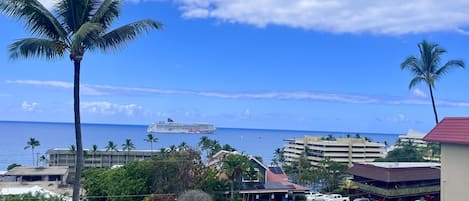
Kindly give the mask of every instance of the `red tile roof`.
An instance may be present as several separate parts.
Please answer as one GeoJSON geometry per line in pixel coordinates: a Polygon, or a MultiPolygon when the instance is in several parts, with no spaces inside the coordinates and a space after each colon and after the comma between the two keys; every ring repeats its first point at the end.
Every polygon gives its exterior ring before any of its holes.
{"type": "Polygon", "coordinates": [[[446,143],[469,144],[469,117],[446,117],[425,136],[422,140],[428,141],[446,143]]]}

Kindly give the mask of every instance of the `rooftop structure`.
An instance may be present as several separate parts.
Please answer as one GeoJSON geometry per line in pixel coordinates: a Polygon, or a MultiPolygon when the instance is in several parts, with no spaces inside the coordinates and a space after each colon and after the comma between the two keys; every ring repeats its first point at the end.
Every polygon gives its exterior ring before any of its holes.
{"type": "Polygon", "coordinates": [[[318,166],[319,162],[327,158],[337,162],[346,163],[350,165],[354,162],[371,162],[376,159],[384,157],[385,144],[383,143],[370,142],[362,138],[337,138],[329,139],[319,136],[305,136],[304,138],[285,140],[288,142],[284,147],[284,154],[285,162],[287,165],[294,161],[296,161],[304,154],[305,150],[308,150],[307,157],[308,161],[314,166],[318,166]]]}
{"type": "Polygon", "coordinates": [[[469,117],[447,117],[437,124],[423,139],[427,141],[440,143],[441,151],[441,200],[467,200],[467,188],[469,185],[469,181],[467,178],[467,169],[469,166],[469,117]]]}
{"type": "Polygon", "coordinates": [[[348,171],[349,174],[353,175],[353,181],[358,186],[359,190],[363,196],[373,198],[379,200],[387,200],[391,201],[396,200],[418,200],[422,198],[426,200],[439,200],[440,185],[440,165],[437,163],[415,163],[377,162],[371,163],[355,163],[348,171]]]}
{"type": "Polygon", "coordinates": [[[464,144],[469,144],[469,117],[446,117],[425,136],[424,139],[425,141],[445,143],[464,144]]]}
{"type": "Polygon", "coordinates": [[[59,166],[53,167],[24,167],[21,166],[13,168],[3,175],[15,177],[15,181],[20,182],[26,182],[47,181],[54,181],[62,184],[66,182],[68,177],[69,171],[68,167],[59,166]]]}

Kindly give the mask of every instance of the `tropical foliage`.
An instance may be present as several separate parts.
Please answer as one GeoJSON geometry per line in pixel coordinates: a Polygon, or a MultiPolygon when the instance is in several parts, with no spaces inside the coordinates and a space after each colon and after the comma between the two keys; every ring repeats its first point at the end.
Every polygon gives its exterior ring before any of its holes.
{"type": "Polygon", "coordinates": [[[464,61],[460,60],[451,60],[440,66],[441,56],[448,51],[442,48],[437,44],[431,43],[424,40],[418,44],[418,46],[420,55],[416,57],[417,56],[410,56],[406,58],[404,62],[401,63],[401,70],[408,69],[414,76],[409,85],[409,90],[415,86],[420,83],[424,83],[428,86],[432,103],[433,111],[436,124],[438,124],[438,117],[434,97],[433,90],[435,86],[435,82],[439,80],[452,69],[457,67],[462,68],[466,67],[464,61]]]}
{"type": "MultiPolygon", "coordinates": [[[[36,147],[40,146],[40,142],[34,138],[30,138],[27,142],[27,146],[24,147],[25,150],[31,148],[32,154],[32,165],[34,166],[36,165],[37,167],[37,161],[35,162],[35,155],[34,151],[36,147]]],[[[37,160],[39,159],[36,159],[36,161],[37,160]]]]}
{"type": "MultiPolygon", "coordinates": [[[[90,169],[85,171],[84,178],[84,187],[89,197],[88,200],[109,200],[113,201],[136,200],[141,200],[144,198],[137,195],[160,194],[165,194],[169,192],[179,194],[193,188],[212,183],[211,187],[215,188],[220,184],[213,181],[215,177],[215,173],[206,172],[208,171],[201,161],[199,152],[191,149],[185,150],[174,150],[157,154],[153,158],[143,161],[138,161],[129,163],[119,168],[111,169],[90,169]],[[136,195],[134,196],[123,196],[125,195],[136,195]]],[[[206,189],[217,193],[219,189],[206,189]]]]}
{"type": "Polygon", "coordinates": [[[60,0],[56,1],[52,11],[47,9],[37,0],[2,0],[0,3],[0,12],[12,17],[24,20],[28,29],[35,37],[26,38],[20,39],[12,43],[9,47],[10,57],[14,58],[25,57],[23,58],[38,57],[42,57],[48,59],[52,59],[62,57],[68,54],[68,58],[74,63],[74,103],[75,137],[77,151],[75,177],[73,193],[73,201],[79,201],[80,178],[83,166],[83,151],[80,118],[80,101],[79,94],[81,62],[86,52],[93,50],[101,50],[105,51],[122,47],[122,45],[134,39],[139,35],[152,29],[161,29],[162,25],[158,22],[146,19],[138,21],[110,30],[112,23],[119,17],[120,11],[123,1],[117,0],[60,0]]]}

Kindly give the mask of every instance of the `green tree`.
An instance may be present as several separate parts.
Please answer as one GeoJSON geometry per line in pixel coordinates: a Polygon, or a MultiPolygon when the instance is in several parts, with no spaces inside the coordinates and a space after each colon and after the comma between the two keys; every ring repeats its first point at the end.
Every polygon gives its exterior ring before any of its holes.
{"type": "Polygon", "coordinates": [[[41,155],[39,158],[39,160],[42,164],[42,166],[46,166],[45,165],[48,161],[45,155],[41,155]]]}
{"type": "Polygon", "coordinates": [[[27,142],[27,146],[24,147],[25,150],[31,148],[32,154],[32,165],[34,166],[36,164],[37,167],[37,163],[35,163],[35,158],[34,155],[35,155],[34,151],[36,147],[40,146],[40,142],[34,138],[30,138],[27,142]]]}
{"type": "Polygon", "coordinates": [[[332,192],[334,189],[338,188],[341,181],[345,175],[345,172],[348,168],[346,164],[340,163],[333,161],[328,158],[325,159],[319,162],[318,167],[318,172],[319,170],[321,177],[322,175],[321,181],[322,181],[324,185],[324,189],[328,192],[332,192]]]}
{"type": "Polygon", "coordinates": [[[93,157],[92,164],[95,168],[96,151],[97,152],[98,150],[98,145],[94,144],[93,143],[91,150],[93,157]]]}
{"type": "Polygon", "coordinates": [[[158,22],[151,20],[141,20],[110,30],[113,21],[118,18],[123,1],[115,0],[57,0],[53,8],[55,15],[49,10],[44,7],[38,0],[2,0],[0,3],[0,12],[5,14],[25,21],[30,32],[37,37],[26,38],[18,40],[9,46],[10,57],[13,58],[23,57],[27,58],[32,57],[42,57],[50,59],[62,57],[68,53],[68,58],[74,63],[74,104],[75,138],[77,150],[75,178],[73,190],[73,201],[79,201],[80,180],[83,167],[83,154],[82,137],[80,119],[80,98],[79,94],[81,62],[86,52],[90,50],[101,50],[106,51],[112,49],[117,49],[127,42],[132,40],[142,33],[154,29],[161,29],[162,25],[158,22]]]}
{"type": "Polygon", "coordinates": [[[276,148],[274,152],[274,156],[272,160],[272,163],[276,165],[283,164],[284,160],[284,148],[276,148]]]}
{"type": "Polygon", "coordinates": [[[250,167],[249,165],[249,161],[247,157],[243,155],[233,154],[227,154],[222,160],[222,169],[223,171],[227,176],[230,181],[230,198],[233,199],[234,197],[234,185],[239,182],[244,171],[245,171],[250,167]]]}
{"type": "Polygon", "coordinates": [[[132,141],[130,140],[132,139],[126,139],[124,144],[122,144],[122,149],[123,151],[127,151],[126,158],[126,163],[128,162],[128,158],[130,150],[136,149],[135,148],[135,147],[132,141]]]}
{"type": "Polygon", "coordinates": [[[20,167],[22,165],[15,163],[8,165],[7,170],[8,171],[16,167],[20,167]]]}
{"type": "Polygon", "coordinates": [[[409,89],[413,88],[416,84],[423,82],[428,86],[432,103],[433,110],[436,124],[438,124],[438,117],[434,97],[433,90],[435,86],[435,81],[440,80],[442,76],[449,72],[452,69],[456,67],[464,68],[465,66],[464,61],[460,60],[450,60],[440,67],[440,61],[443,54],[447,52],[445,49],[441,48],[438,44],[430,43],[424,40],[418,44],[420,54],[418,57],[414,56],[410,56],[406,58],[404,62],[401,63],[401,70],[408,69],[414,76],[409,85],[409,89]]]}
{"type": "Polygon", "coordinates": [[[106,147],[105,146],[106,152],[110,152],[109,151],[111,152],[109,160],[109,165],[111,168],[112,164],[112,152],[114,151],[118,152],[117,145],[113,143],[115,142],[112,141],[108,141],[108,143],[106,147]]]}
{"type": "Polygon", "coordinates": [[[374,161],[383,162],[422,162],[426,161],[424,158],[423,150],[414,145],[414,144],[411,140],[400,143],[400,146],[388,152],[387,156],[384,158],[378,159],[374,161]]]}
{"type": "Polygon", "coordinates": [[[157,143],[158,142],[158,138],[154,137],[151,133],[148,133],[147,136],[147,138],[143,140],[150,143],[151,149],[151,153],[153,156],[153,143],[157,143]]]}

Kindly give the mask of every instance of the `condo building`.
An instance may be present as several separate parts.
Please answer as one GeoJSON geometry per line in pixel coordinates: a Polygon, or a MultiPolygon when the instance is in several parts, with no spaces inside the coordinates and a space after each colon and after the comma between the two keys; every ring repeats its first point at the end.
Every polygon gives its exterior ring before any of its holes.
{"type": "MultiPolygon", "coordinates": [[[[123,165],[129,162],[135,161],[142,160],[149,158],[154,154],[158,153],[160,151],[141,150],[119,151],[114,151],[98,150],[94,151],[90,150],[84,150],[84,167],[96,167],[103,168],[116,166],[123,165]]],[[[47,151],[48,158],[48,162],[49,166],[69,166],[72,173],[74,171],[75,163],[75,152],[68,149],[54,148],[47,151]]]]}
{"type": "Polygon", "coordinates": [[[335,162],[346,163],[350,166],[356,162],[372,162],[376,159],[384,157],[385,144],[381,143],[371,142],[363,138],[327,138],[319,136],[305,136],[304,138],[294,139],[287,139],[287,144],[285,144],[283,153],[286,165],[290,165],[293,161],[297,161],[301,157],[306,156],[308,161],[314,166],[318,166],[319,162],[327,158],[335,162]]]}

